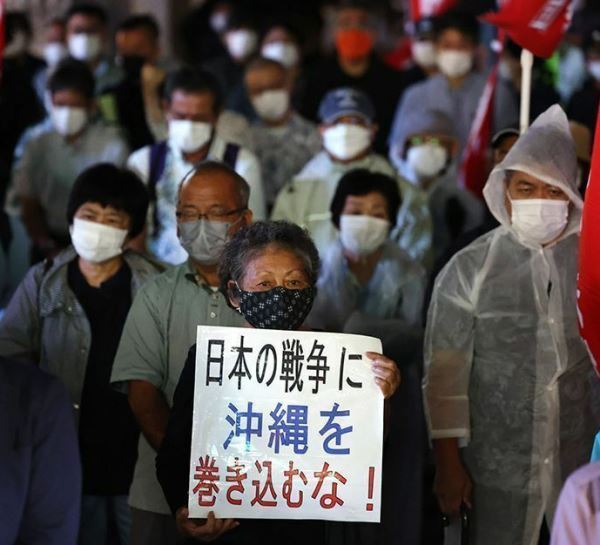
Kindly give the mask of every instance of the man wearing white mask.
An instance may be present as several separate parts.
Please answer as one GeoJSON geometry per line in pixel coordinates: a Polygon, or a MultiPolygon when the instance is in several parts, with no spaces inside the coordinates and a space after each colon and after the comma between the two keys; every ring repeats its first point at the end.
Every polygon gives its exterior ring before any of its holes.
{"type": "Polygon", "coordinates": [[[206,161],[191,172],[177,188],[177,206],[173,213],[176,217],[180,241],[190,255],[188,261],[147,282],[138,293],[127,319],[113,369],[111,381],[128,393],[130,404],[141,428],[137,462],[129,501],[133,512],[131,545],[174,545],[177,541],[175,522],[156,476],[156,454],[164,438],[175,389],[185,363],[189,347],[194,344],[197,325],[226,326],[241,326],[244,321],[242,316],[230,308],[225,298],[219,290],[218,265],[220,254],[231,236],[252,221],[252,213],[248,206],[250,188],[246,181],[223,163],[206,161]]]}
{"type": "Polygon", "coordinates": [[[244,75],[245,67],[259,47],[259,36],[253,13],[241,3],[233,8],[228,18],[226,28],[221,36],[226,50],[227,54],[214,59],[207,62],[203,67],[216,77],[224,94],[224,104],[225,108],[243,115],[250,120],[254,119],[255,114],[249,101],[244,84],[244,75]]]}
{"type": "Polygon", "coordinates": [[[319,113],[321,124],[319,128],[323,141],[323,150],[316,154],[293,179],[278,193],[271,219],[280,219],[294,222],[308,229],[320,253],[338,236],[331,221],[330,204],[340,178],[348,171],[361,168],[395,177],[402,197],[402,205],[398,213],[397,229],[392,230],[391,238],[412,257],[420,261],[429,253],[431,242],[431,220],[427,203],[406,180],[396,174],[391,164],[383,157],[373,152],[373,142],[377,128],[374,106],[365,94],[353,88],[338,88],[327,93],[321,102],[319,113]]]}
{"type": "MultiPolygon", "coordinates": [[[[460,146],[459,154],[466,143],[486,80],[485,76],[474,70],[479,28],[476,20],[470,16],[452,12],[448,12],[437,20],[434,27],[436,58],[439,73],[423,81],[410,86],[403,95],[397,107],[394,122],[389,137],[390,156],[397,154],[402,145],[399,135],[406,134],[410,127],[406,120],[408,115],[433,109],[443,111],[453,122],[460,146]]],[[[494,129],[498,130],[516,124],[518,120],[518,111],[507,86],[500,80],[496,88],[494,115],[494,129]]]]}
{"type": "Polygon", "coordinates": [[[68,390],[78,429],[83,477],[79,545],[91,545],[107,542],[110,518],[115,519],[120,543],[129,543],[131,516],[127,500],[137,453],[138,428],[125,395],[110,389],[110,373],[122,330],[134,296],[143,283],[163,269],[145,257],[124,249],[128,240],[142,231],[148,205],[147,193],[141,181],[132,173],[104,162],[82,172],[73,186],[65,216],[70,226],[71,246],[56,256],[32,267],[12,298],[0,323],[0,355],[22,361],[24,366],[34,364],[60,379],[68,390]]]}
{"type": "Polygon", "coordinates": [[[107,162],[123,166],[128,154],[128,148],[119,130],[94,120],[94,78],[86,65],[76,60],[66,59],[59,66],[50,78],[49,87],[52,103],[49,121],[31,129],[30,133],[25,135],[23,148],[13,167],[10,192],[18,202],[22,219],[34,247],[33,259],[50,256],[69,244],[68,227],[65,214],[69,193],[77,176],[88,167],[99,162],[107,162]]]}
{"type": "Polygon", "coordinates": [[[95,94],[101,94],[104,89],[114,86],[122,80],[124,73],[107,58],[105,50],[108,32],[107,24],[108,20],[106,12],[98,5],[90,3],[76,3],[68,10],[65,17],[66,25],[66,37],[69,56],[88,64],[94,75],[96,83],[95,94]]]}
{"type": "Polygon", "coordinates": [[[577,165],[574,145],[565,114],[557,104],[542,114],[522,136],[491,173],[483,193],[487,203],[500,226],[478,239],[454,256],[437,278],[428,316],[425,349],[426,372],[424,392],[436,464],[435,492],[443,512],[455,516],[465,504],[470,510],[470,544],[533,545],[546,542],[561,486],[571,472],[588,461],[597,425],[591,402],[598,394],[598,382],[577,326],[576,279],[582,202],[576,187],[577,165]]]}
{"type": "Polygon", "coordinates": [[[316,126],[299,115],[291,106],[291,82],[285,67],[278,62],[264,58],[257,58],[251,62],[246,70],[245,82],[248,94],[259,119],[251,126],[250,137],[253,149],[260,161],[267,203],[268,206],[272,206],[279,191],[321,148],[321,138],[316,126]]]}
{"type": "Polygon", "coordinates": [[[323,255],[316,300],[308,320],[311,327],[337,332],[343,331],[348,320],[362,318],[368,320],[396,320],[399,327],[420,328],[422,320],[422,305],[425,280],[425,270],[396,245],[389,237],[397,218],[401,200],[396,181],[392,177],[362,169],[348,171],[340,180],[331,204],[332,221],[339,233],[338,239],[331,243],[323,255]]]}
{"type": "Polygon", "coordinates": [[[169,74],[165,82],[163,105],[168,122],[168,138],[151,146],[144,147],[132,154],[128,161],[128,166],[137,173],[148,186],[152,198],[147,229],[149,250],[160,259],[171,264],[181,264],[189,257],[178,238],[175,210],[177,202],[177,192],[180,182],[197,164],[208,159],[222,161],[246,179],[251,187],[250,204],[257,218],[262,219],[266,214],[260,165],[254,154],[236,144],[225,141],[216,133],[215,126],[222,108],[221,94],[217,83],[210,73],[190,68],[182,68],[169,74]]]}
{"type": "Polygon", "coordinates": [[[423,112],[408,112],[405,125],[409,133],[399,136],[403,144],[401,154],[393,156],[399,171],[414,187],[428,203],[433,223],[432,258],[438,260],[458,238],[467,232],[480,226],[484,218],[484,207],[481,201],[467,190],[458,186],[456,180],[458,175],[459,159],[457,155],[459,146],[452,120],[443,112],[434,109],[423,112]]]}
{"type": "Polygon", "coordinates": [[[402,71],[407,86],[421,81],[437,73],[438,69],[437,64],[437,53],[434,40],[433,29],[433,20],[430,18],[423,18],[413,23],[413,32],[411,38],[411,53],[413,64],[402,71]]]}
{"type": "Polygon", "coordinates": [[[61,61],[69,55],[68,49],[66,45],[65,30],[65,24],[63,20],[59,18],[54,18],[47,23],[44,29],[45,37],[45,43],[43,47],[43,53],[46,64],[45,68],[37,73],[34,80],[34,85],[40,101],[49,109],[47,97],[47,83],[49,76],[56,68],[61,61]]]}

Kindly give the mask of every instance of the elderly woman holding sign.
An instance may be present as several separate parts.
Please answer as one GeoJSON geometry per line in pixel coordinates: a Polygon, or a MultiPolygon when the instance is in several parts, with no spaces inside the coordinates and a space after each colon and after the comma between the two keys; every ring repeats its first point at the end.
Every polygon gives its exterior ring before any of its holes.
{"type": "MultiPolygon", "coordinates": [[[[293,330],[300,329],[313,304],[319,265],[318,253],[311,239],[300,227],[286,222],[257,222],[240,231],[229,243],[222,256],[219,272],[221,289],[227,296],[231,305],[243,315],[250,327],[262,329],[293,330]]],[[[211,511],[206,520],[192,519],[187,511],[193,412],[196,346],[190,352],[174,396],[174,404],[164,441],[157,458],[157,475],[171,508],[176,517],[178,530],[186,537],[200,541],[215,541],[248,545],[276,543],[325,543],[327,531],[324,522],[308,520],[249,520],[217,519],[211,511]]],[[[395,362],[377,353],[367,352],[366,356],[371,362],[374,378],[386,399],[392,396],[400,382],[400,374],[395,362]]]]}

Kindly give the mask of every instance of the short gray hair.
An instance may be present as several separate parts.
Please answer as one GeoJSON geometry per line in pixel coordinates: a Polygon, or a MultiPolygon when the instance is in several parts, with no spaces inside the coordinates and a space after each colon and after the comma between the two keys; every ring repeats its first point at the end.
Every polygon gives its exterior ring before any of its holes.
{"type": "Polygon", "coordinates": [[[243,277],[249,262],[269,246],[274,245],[294,252],[304,263],[305,271],[313,287],[315,286],[318,278],[320,263],[319,254],[308,232],[295,224],[284,221],[260,221],[243,228],[234,235],[225,248],[221,256],[218,273],[219,277],[220,289],[228,301],[230,295],[228,286],[230,281],[238,283],[243,277]]]}

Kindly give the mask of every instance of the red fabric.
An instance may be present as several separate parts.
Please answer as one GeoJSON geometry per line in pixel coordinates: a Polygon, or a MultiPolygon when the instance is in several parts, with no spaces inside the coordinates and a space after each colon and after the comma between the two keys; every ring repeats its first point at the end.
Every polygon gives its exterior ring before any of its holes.
{"type": "Polygon", "coordinates": [[[369,31],[357,28],[338,30],[335,37],[336,47],[339,54],[343,59],[354,60],[363,58],[370,54],[373,48],[373,36],[369,31]]]}
{"type": "Polygon", "coordinates": [[[596,371],[600,374],[600,250],[599,246],[600,234],[600,115],[597,115],[596,133],[589,181],[586,191],[581,232],[578,283],[578,310],[580,331],[582,338],[586,341],[589,351],[593,358],[596,371]]]}
{"type": "Polygon", "coordinates": [[[494,109],[494,100],[497,81],[498,64],[490,72],[476,112],[463,155],[460,170],[460,179],[463,185],[478,197],[483,198],[483,189],[489,173],[488,147],[491,137],[494,109]]]}
{"type": "Polygon", "coordinates": [[[416,22],[425,17],[433,17],[438,16],[456,6],[459,0],[410,0],[410,14],[412,22],[416,22]]]}
{"type": "Polygon", "coordinates": [[[546,58],[553,54],[569,24],[570,16],[569,7],[573,0],[506,0],[502,5],[499,11],[483,15],[482,19],[501,28],[506,30],[510,38],[520,46],[530,51],[536,56],[546,58]]]}
{"type": "Polygon", "coordinates": [[[389,66],[397,70],[405,70],[410,64],[412,59],[411,48],[411,41],[407,38],[402,38],[398,43],[395,48],[384,55],[383,58],[384,62],[389,66]]]}

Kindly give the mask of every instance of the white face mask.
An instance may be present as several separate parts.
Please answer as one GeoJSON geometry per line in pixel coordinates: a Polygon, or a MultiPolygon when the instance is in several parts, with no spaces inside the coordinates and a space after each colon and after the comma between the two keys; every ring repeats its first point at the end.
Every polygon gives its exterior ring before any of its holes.
{"type": "Polygon", "coordinates": [[[369,255],[376,251],[385,241],[389,233],[391,225],[389,221],[365,215],[340,215],[340,239],[343,247],[354,256],[361,257],[369,255]]]}
{"type": "Polygon", "coordinates": [[[66,46],[60,42],[49,42],[44,47],[44,58],[49,68],[53,68],[62,60],[68,55],[68,51],[66,46]]]}
{"type": "Polygon", "coordinates": [[[257,114],[263,119],[270,121],[276,121],[282,119],[289,109],[290,99],[288,91],[281,89],[275,89],[262,92],[262,93],[251,98],[252,104],[257,114]]]}
{"type": "Polygon", "coordinates": [[[596,81],[600,81],[600,60],[595,60],[597,61],[589,61],[587,67],[588,65],[588,70],[591,75],[596,81]]]}
{"type": "Polygon", "coordinates": [[[21,55],[27,51],[28,47],[28,36],[23,32],[19,31],[14,34],[12,39],[9,43],[5,45],[3,53],[4,58],[12,58],[17,57],[21,55]]]}
{"type": "Polygon", "coordinates": [[[426,68],[430,68],[436,66],[436,51],[434,43],[430,41],[413,41],[411,47],[412,57],[417,64],[426,68]]]}
{"type": "Polygon", "coordinates": [[[426,143],[410,147],[408,151],[406,160],[408,165],[418,178],[432,178],[437,176],[446,165],[448,157],[447,149],[437,143],[426,143]]]}
{"type": "Polygon", "coordinates": [[[102,43],[99,34],[83,33],[78,33],[70,36],[68,40],[68,49],[71,56],[76,59],[82,61],[91,61],[96,59],[101,55],[102,43]]]}
{"type": "Polygon", "coordinates": [[[367,150],[371,146],[372,140],[372,133],[370,129],[359,125],[340,123],[326,129],[323,133],[323,143],[326,150],[335,158],[342,160],[348,160],[357,157],[367,150]]]}
{"type": "Polygon", "coordinates": [[[225,40],[228,51],[232,58],[238,61],[244,60],[254,52],[258,43],[258,37],[256,32],[246,29],[241,29],[228,32],[226,33],[225,40]]]}
{"type": "Polygon", "coordinates": [[[127,230],[117,228],[95,222],[74,218],[73,224],[70,228],[70,232],[72,243],[78,255],[82,258],[92,263],[99,263],[110,259],[121,254],[128,232],[127,230]]]}
{"type": "Polygon", "coordinates": [[[214,13],[210,17],[209,22],[210,26],[214,32],[218,34],[222,33],[227,25],[228,21],[228,14],[224,11],[219,11],[214,13]]]}
{"type": "Polygon", "coordinates": [[[451,50],[440,50],[437,55],[437,64],[441,72],[448,77],[454,78],[466,75],[471,69],[473,65],[473,57],[471,53],[465,51],[451,50]]]}
{"type": "Polygon", "coordinates": [[[212,135],[213,127],[210,123],[204,122],[198,122],[187,120],[171,120],[168,124],[168,138],[171,145],[184,153],[190,153],[199,150],[208,143],[212,135]]]}
{"type": "Polygon", "coordinates": [[[298,49],[294,44],[280,41],[276,41],[264,45],[261,50],[261,55],[266,58],[279,62],[286,68],[290,68],[296,65],[299,60],[299,53],[298,49]]]}
{"type": "Polygon", "coordinates": [[[512,226],[520,238],[539,244],[546,244],[557,238],[564,230],[568,223],[569,207],[569,201],[546,199],[518,199],[514,200],[509,197],[512,209],[511,219],[512,226]]]}
{"type": "Polygon", "coordinates": [[[62,136],[72,136],[82,131],[86,124],[88,119],[88,114],[86,109],[81,107],[57,106],[51,106],[50,115],[55,130],[62,136]]]}

